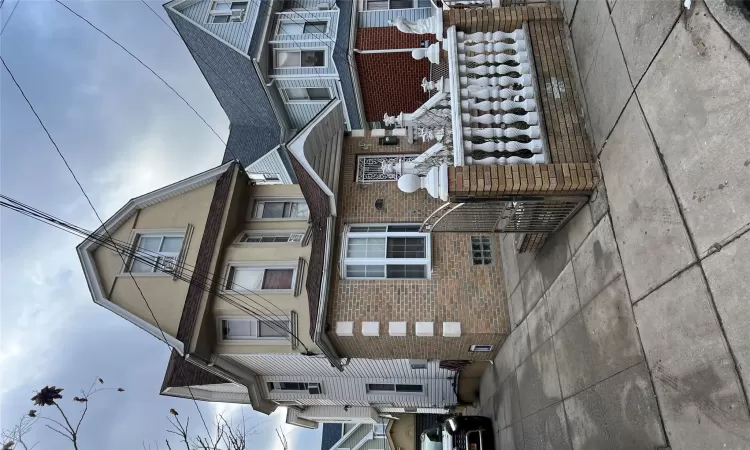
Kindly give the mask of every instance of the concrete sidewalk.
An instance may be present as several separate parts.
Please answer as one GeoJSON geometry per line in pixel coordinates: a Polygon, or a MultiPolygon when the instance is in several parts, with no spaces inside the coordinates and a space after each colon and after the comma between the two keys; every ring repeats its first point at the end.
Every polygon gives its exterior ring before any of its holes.
{"type": "Polygon", "coordinates": [[[514,253],[512,236],[503,236],[501,244],[513,332],[482,379],[479,411],[495,418],[499,449],[715,449],[750,449],[750,216],[750,64],[743,40],[750,35],[750,24],[721,2],[695,2],[685,11],[681,1],[563,0],[593,138],[604,182],[591,200],[536,256],[514,253]],[[742,35],[736,42],[727,32],[742,35]]]}

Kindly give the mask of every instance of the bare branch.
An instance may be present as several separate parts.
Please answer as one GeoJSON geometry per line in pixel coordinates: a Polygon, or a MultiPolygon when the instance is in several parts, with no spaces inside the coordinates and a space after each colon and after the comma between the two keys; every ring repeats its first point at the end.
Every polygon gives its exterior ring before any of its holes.
{"type": "Polygon", "coordinates": [[[59,430],[56,428],[49,425],[45,424],[45,428],[46,427],[55,432],[65,437],[71,441],[72,443],[73,441],[72,437],[64,433],[63,431],[59,430]]]}

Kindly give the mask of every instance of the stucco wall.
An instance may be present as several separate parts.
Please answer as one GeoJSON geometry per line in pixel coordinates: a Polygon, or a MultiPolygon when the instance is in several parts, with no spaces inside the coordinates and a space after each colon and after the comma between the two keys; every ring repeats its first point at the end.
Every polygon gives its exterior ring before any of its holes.
{"type": "MultiPolygon", "coordinates": [[[[187,244],[184,274],[188,276],[197,259],[197,255],[215,185],[212,183],[145,208],[125,222],[116,230],[110,230],[114,239],[130,243],[138,232],[149,232],[153,230],[171,230],[184,232],[189,224],[195,227],[191,239],[187,244]]],[[[189,284],[165,274],[137,274],[132,274],[156,317],[159,325],[165,333],[175,337],[189,284]]],[[[94,259],[106,297],[112,302],[120,306],[151,324],[155,325],[154,320],[144,300],[129,274],[122,273],[123,261],[117,253],[107,248],[99,247],[94,252],[94,259]]]]}

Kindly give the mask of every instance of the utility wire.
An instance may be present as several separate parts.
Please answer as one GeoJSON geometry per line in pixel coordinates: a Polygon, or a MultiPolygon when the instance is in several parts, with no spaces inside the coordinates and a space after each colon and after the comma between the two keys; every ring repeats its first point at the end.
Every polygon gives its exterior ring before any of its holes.
{"type": "Polygon", "coordinates": [[[174,88],[163,78],[133,53],[108,34],[96,26],[87,19],[76,12],[59,0],[54,0],[59,4],[73,14],[78,17],[100,33],[127,53],[160,80],[165,85],[187,105],[201,120],[226,147],[227,144],[225,141],[198,111],[174,88]]]}
{"type": "MultiPolygon", "coordinates": [[[[21,202],[5,195],[0,194],[0,198],[15,205],[14,208],[21,208],[32,213],[45,220],[53,222],[69,228],[74,229],[84,237],[92,236],[96,232],[91,232],[85,229],[21,202]]],[[[253,290],[240,285],[236,283],[232,284],[246,292],[255,295],[273,307],[285,317],[291,321],[291,319],[283,310],[273,303],[253,290]]],[[[262,308],[272,316],[276,316],[276,313],[240,292],[234,291],[239,295],[262,308]]],[[[110,239],[112,242],[119,243],[128,252],[132,246],[130,242],[120,240],[110,239]]],[[[151,254],[155,259],[163,255],[158,253],[142,249],[137,249],[138,253],[151,254]]],[[[195,273],[195,267],[187,263],[182,263],[181,267],[188,267],[191,273],[195,273]]],[[[205,276],[200,277],[209,280],[216,275],[208,270],[205,276]]],[[[229,279],[228,275],[219,279],[219,282],[224,286],[229,279]]]]}
{"type": "Polygon", "coordinates": [[[20,2],[20,0],[17,0],[7,20],[0,31],[1,36],[8,24],[12,18],[20,2]]]}
{"type": "MultiPolygon", "coordinates": [[[[89,197],[65,157],[62,153],[30,101],[4,60],[0,55],[0,60],[16,86],[40,124],[73,178],[102,226],[110,240],[112,237],[104,225],[104,223],[89,197]]],[[[172,349],[168,342],[165,334],[160,326],[152,309],[136,280],[131,273],[130,276],[144,301],[155,323],[161,334],[166,345],[172,349]]],[[[195,398],[191,395],[203,423],[206,428],[206,431],[210,434],[204,418],[195,398]]],[[[125,259],[122,254],[118,252],[124,264],[126,263],[125,259]]]]}
{"type": "MultiPolygon", "coordinates": [[[[142,262],[154,267],[158,267],[158,257],[163,256],[158,253],[135,248],[128,242],[105,238],[92,232],[37,209],[0,193],[0,205],[39,221],[80,237],[96,242],[105,247],[125,254],[131,264],[135,261],[142,262]],[[117,249],[117,243],[121,244],[121,248],[117,249]]],[[[172,275],[181,280],[189,283],[193,282],[204,291],[216,295],[254,318],[262,320],[262,316],[252,310],[248,304],[227,293],[211,287],[214,280],[206,276],[195,275],[195,271],[188,269],[190,277],[182,276],[182,271],[172,275]]],[[[307,354],[311,353],[309,349],[301,342],[299,338],[290,328],[272,323],[270,326],[276,330],[290,335],[305,348],[307,354]]],[[[272,316],[276,315],[258,303],[272,316]]],[[[193,267],[184,262],[180,267],[193,267]]],[[[258,304],[253,300],[243,296],[252,302],[258,304]]],[[[291,323],[291,318],[286,317],[291,323]]],[[[235,286],[244,289],[240,285],[235,286]]],[[[242,295],[238,292],[234,291],[238,295],[242,295]]]]}

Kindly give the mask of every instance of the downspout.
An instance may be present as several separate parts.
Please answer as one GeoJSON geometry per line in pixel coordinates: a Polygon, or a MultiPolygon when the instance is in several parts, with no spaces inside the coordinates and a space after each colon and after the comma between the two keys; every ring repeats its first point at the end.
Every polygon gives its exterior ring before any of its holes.
{"type": "Polygon", "coordinates": [[[357,7],[358,3],[352,0],[352,17],[350,31],[348,52],[347,56],[352,80],[354,87],[355,95],[358,108],[358,113],[360,120],[361,130],[368,130],[368,124],[366,120],[364,104],[358,77],[358,72],[356,68],[356,59],[354,56],[354,51],[355,45],[358,15],[357,7]]]}
{"type": "Polygon", "coordinates": [[[334,235],[334,224],[333,217],[329,216],[326,221],[327,233],[324,254],[323,276],[321,281],[320,294],[320,299],[318,307],[318,314],[316,322],[315,331],[313,335],[313,341],[321,350],[326,356],[334,367],[343,372],[343,368],[340,357],[335,350],[329,338],[325,332],[326,311],[327,307],[328,293],[332,268],[332,250],[334,235]]]}

